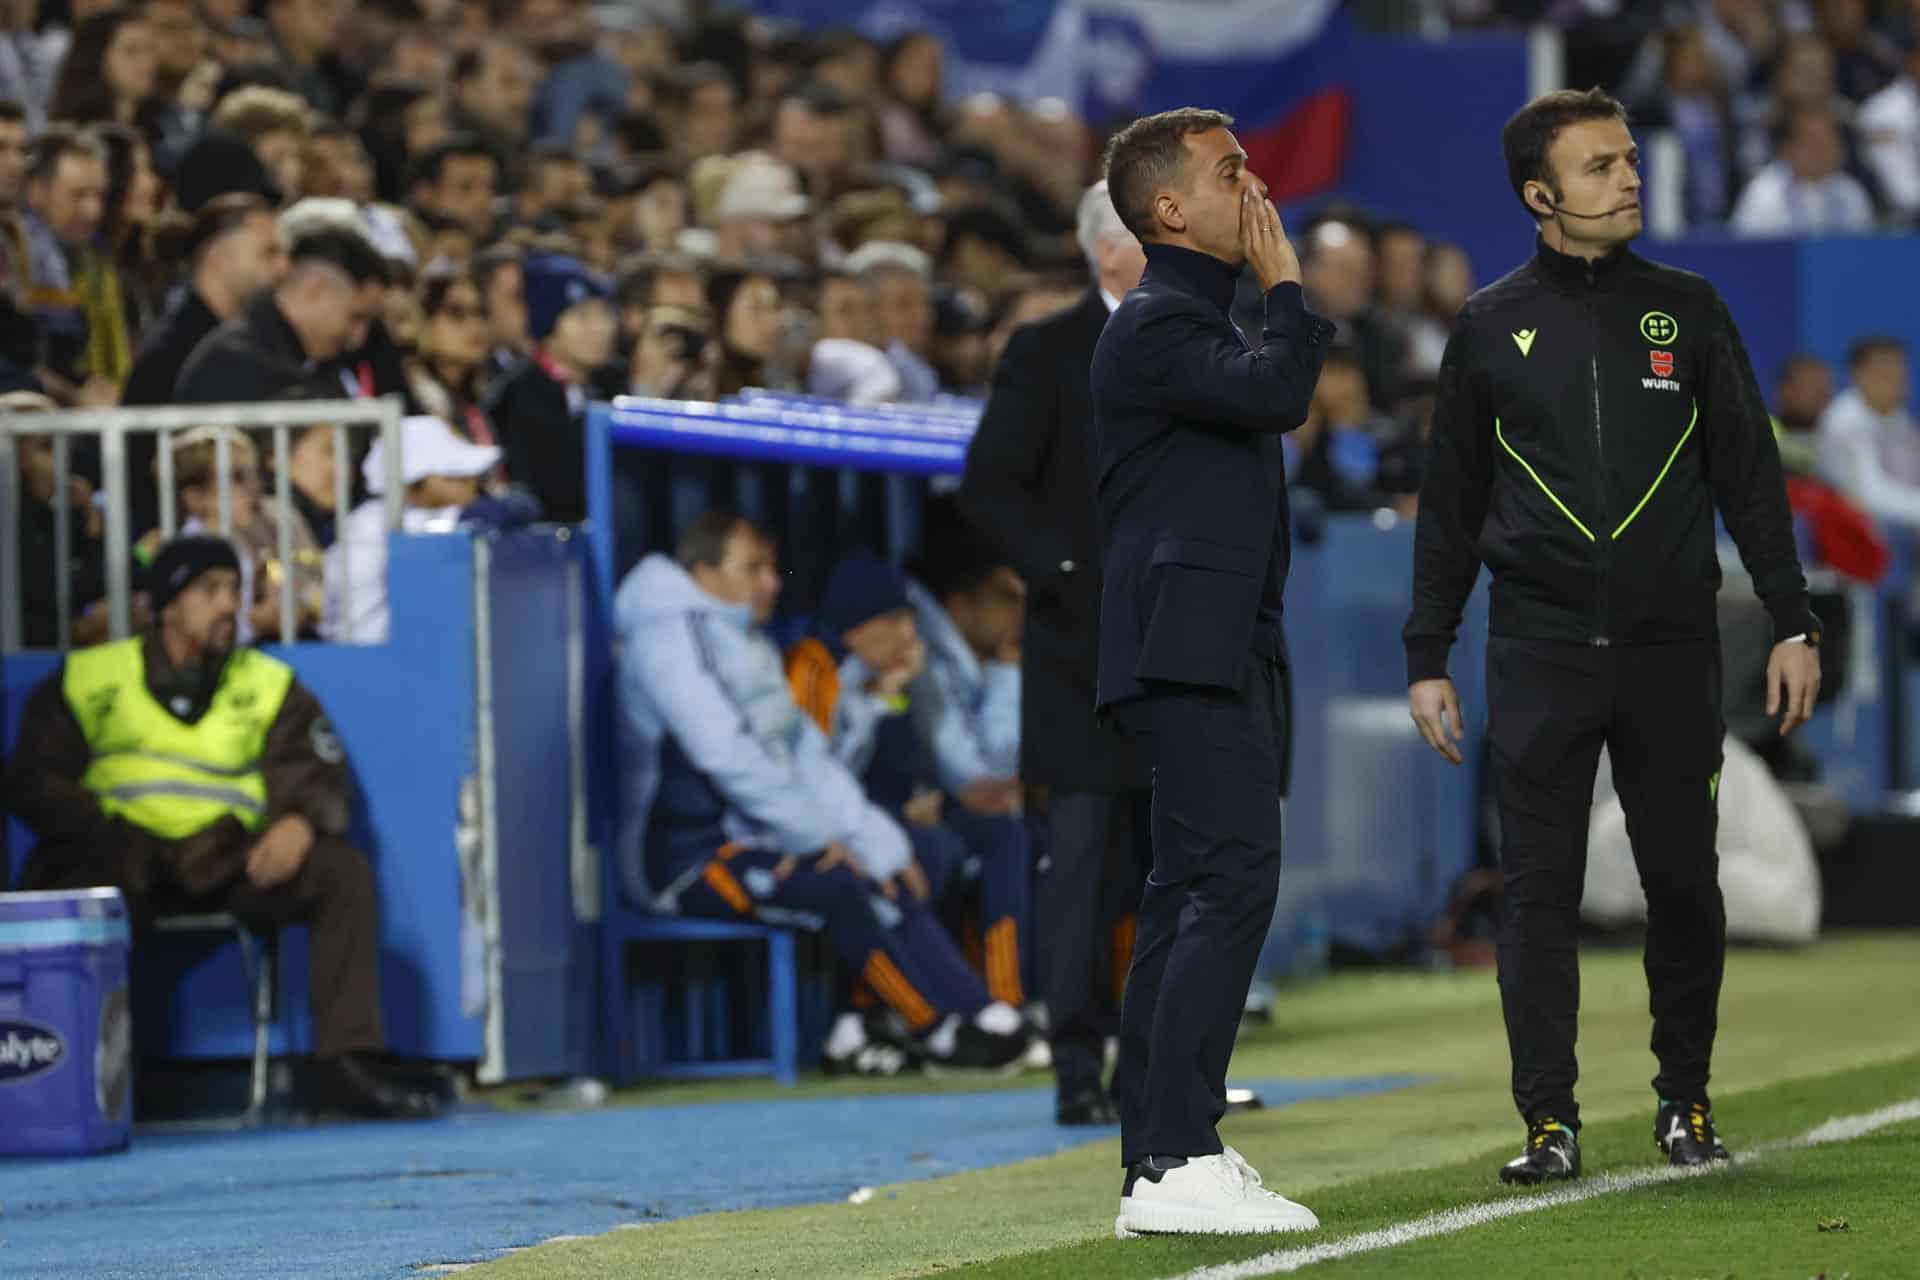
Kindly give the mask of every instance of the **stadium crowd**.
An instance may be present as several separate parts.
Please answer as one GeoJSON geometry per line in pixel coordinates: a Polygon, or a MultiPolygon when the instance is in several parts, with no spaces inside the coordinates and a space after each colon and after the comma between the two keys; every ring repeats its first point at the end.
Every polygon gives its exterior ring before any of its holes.
{"type": "MultiPolygon", "coordinates": [[[[1094,178],[1099,130],[1059,101],[948,100],[937,41],[789,32],[736,16],[683,25],[603,14],[580,0],[301,0],[12,4],[0,62],[0,410],[399,396],[407,529],[584,518],[583,413],[588,402],[623,394],[712,401],[754,386],[877,403],[988,396],[1013,331],[1081,303],[1126,234],[1094,178]]],[[[750,895],[828,928],[859,980],[828,1053],[845,1070],[891,1073],[911,1060],[999,1067],[1028,1053],[1033,955],[1018,741],[1019,614],[1028,586],[958,519],[934,521],[915,575],[858,555],[837,565],[807,635],[781,654],[761,631],[779,596],[778,546],[744,516],[717,511],[640,566],[620,593],[618,631],[644,660],[627,668],[627,729],[645,739],[649,893],[687,912],[728,916],[750,895]],[[972,967],[937,913],[964,897],[981,935],[972,967]],[[849,904],[863,878],[899,907],[884,929],[849,904]],[[721,698],[756,710],[729,730],[721,698]]],[[[1693,217],[1769,234],[1909,224],[1920,210],[1920,5],[1868,17],[1863,1],[1560,5],[1591,16],[1576,55],[1625,50],[1602,78],[1624,85],[1640,119],[1681,133],[1693,217]]],[[[1304,526],[1323,511],[1413,511],[1435,378],[1451,320],[1476,283],[1464,252],[1337,203],[1295,226],[1310,307],[1338,327],[1306,424],[1285,441],[1304,526]]],[[[338,509],[331,428],[297,435],[279,503],[262,441],[210,426],[171,439],[171,474],[182,533],[219,528],[219,456],[229,459],[239,640],[385,638],[383,459],[355,456],[352,509],[338,509]],[[296,579],[296,636],[284,636],[275,582],[296,579]],[[295,563],[278,562],[281,527],[292,526],[295,563]]],[[[1883,418],[1920,440],[1906,411],[1905,356],[1896,344],[1867,342],[1838,401],[1831,372],[1803,357],[1781,374],[1782,431],[1821,433],[1806,462],[1886,521],[1920,522],[1920,445],[1887,450],[1871,438],[1883,418]]],[[[57,574],[70,573],[74,646],[107,637],[99,459],[78,447],[69,479],[70,563],[55,565],[54,449],[22,436],[21,576],[25,643],[50,648],[59,633],[57,574]]],[[[161,550],[155,446],[129,454],[136,579],[161,550]]],[[[1479,16],[1536,17],[1543,4],[1480,4],[1479,16]]]]}

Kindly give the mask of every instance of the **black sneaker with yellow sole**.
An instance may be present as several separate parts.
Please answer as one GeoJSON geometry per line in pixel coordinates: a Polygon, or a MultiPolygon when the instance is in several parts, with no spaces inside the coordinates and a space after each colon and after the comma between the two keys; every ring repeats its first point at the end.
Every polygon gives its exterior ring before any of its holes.
{"type": "Polygon", "coordinates": [[[1656,1116],[1654,1131],[1656,1143],[1666,1155],[1670,1163],[1677,1166],[1693,1166],[1731,1159],[1730,1152],[1718,1135],[1710,1105],[1704,1101],[1680,1102],[1662,1100],[1656,1116]]]}
{"type": "Polygon", "coordinates": [[[1530,1124],[1527,1140],[1521,1155],[1503,1165],[1499,1175],[1502,1183],[1530,1186],[1552,1181],[1578,1179],[1581,1174],[1581,1158],[1575,1131],[1549,1116],[1530,1124]]]}

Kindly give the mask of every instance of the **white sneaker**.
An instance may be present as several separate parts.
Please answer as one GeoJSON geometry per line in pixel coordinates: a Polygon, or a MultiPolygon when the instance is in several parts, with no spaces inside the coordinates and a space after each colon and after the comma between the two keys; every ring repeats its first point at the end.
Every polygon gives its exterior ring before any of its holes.
{"type": "Polygon", "coordinates": [[[1314,1212],[1264,1188],[1259,1174],[1230,1146],[1220,1155],[1189,1157],[1184,1164],[1157,1174],[1137,1167],[1129,1172],[1114,1229],[1120,1239],[1141,1234],[1239,1234],[1308,1231],[1321,1226],[1314,1212]]]}

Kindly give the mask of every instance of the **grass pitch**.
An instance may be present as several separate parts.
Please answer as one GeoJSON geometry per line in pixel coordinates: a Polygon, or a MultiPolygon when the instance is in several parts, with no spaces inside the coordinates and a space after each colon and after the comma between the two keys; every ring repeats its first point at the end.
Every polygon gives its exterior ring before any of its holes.
{"type": "MultiPolygon", "coordinates": [[[[1222,1132],[1282,1191],[1313,1206],[1327,1225],[1309,1237],[1113,1241],[1110,1234],[1121,1174],[1113,1140],[1010,1166],[883,1189],[868,1203],[707,1215],[588,1240],[541,1246],[474,1270],[487,1280],[665,1276],[920,1276],[965,1269],[969,1277],[1165,1277],[1295,1244],[1329,1240],[1504,1195],[1493,1174],[1522,1136],[1507,1093],[1507,1059],[1493,974],[1489,973],[1342,975],[1282,994],[1274,1026],[1244,1035],[1235,1056],[1235,1078],[1417,1074],[1429,1082],[1391,1094],[1313,1102],[1230,1118],[1222,1132]]],[[[1712,1176],[1614,1195],[1310,1269],[1333,1277],[1602,1276],[1612,1279],[1920,1276],[1920,1126],[1910,1123],[1837,1146],[1779,1152],[1712,1176]]],[[[1729,961],[1714,1085],[1717,1119],[1735,1149],[1789,1137],[1825,1120],[1920,1096],[1920,938],[1909,933],[1839,937],[1807,951],[1735,951],[1729,961]]],[[[1592,950],[1583,960],[1582,1067],[1583,1146],[1589,1173],[1654,1164],[1646,996],[1637,953],[1592,950]]],[[[756,1085],[702,1086],[699,1099],[779,1095],[756,1085]]],[[[658,1089],[621,1095],[624,1102],[694,1101],[694,1090],[658,1089]]]]}

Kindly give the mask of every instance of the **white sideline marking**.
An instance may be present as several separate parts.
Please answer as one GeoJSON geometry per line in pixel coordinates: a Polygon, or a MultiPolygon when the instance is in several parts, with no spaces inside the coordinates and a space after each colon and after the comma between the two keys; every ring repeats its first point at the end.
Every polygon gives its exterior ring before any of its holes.
{"type": "MultiPolygon", "coordinates": [[[[1687,1167],[1659,1166],[1627,1173],[1606,1173],[1553,1191],[1467,1205],[1324,1244],[1274,1251],[1241,1262],[1202,1268],[1181,1274],[1176,1280],[1242,1280],[1293,1272],[1312,1265],[1457,1232],[1511,1217],[1577,1203],[1601,1196],[1690,1177],[1709,1176],[1720,1166],[1687,1167]]],[[[1884,1127],[1920,1117],[1920,1099],[1913,1099],[1867,1113],[1832,1119],[1799,1136],[1762,1145],[1735,1156],[1735,1163],[1743,1163],[1771,1152],[1853,1140],[1884,1127]]]]}

